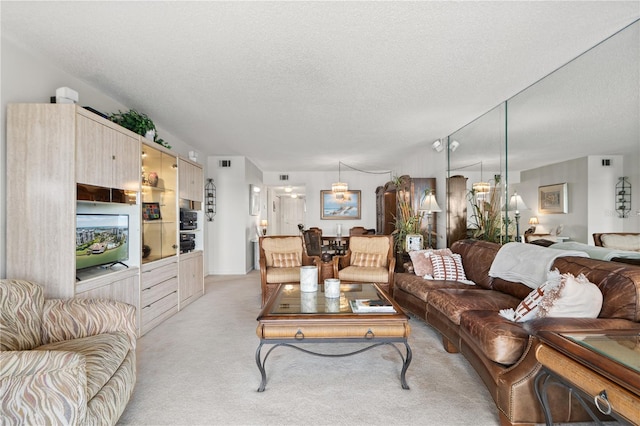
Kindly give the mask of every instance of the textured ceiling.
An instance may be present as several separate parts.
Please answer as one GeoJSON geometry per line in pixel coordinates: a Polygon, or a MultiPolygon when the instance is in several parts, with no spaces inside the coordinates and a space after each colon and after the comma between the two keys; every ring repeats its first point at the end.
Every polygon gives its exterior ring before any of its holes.
{"type": "Polygon", "coordinates": [[[446,136],[639,17],[640,2],[589,1],[585,2],[236,2],[19,2],[1,1],[2,35],[46,56],[62,68],[126,105],[149,114],[155,122],[206,155],[244,155],[265,171],[335,170],[338,161],[370,170],[385,170],[397,163],[392,159],[446,136]]]}

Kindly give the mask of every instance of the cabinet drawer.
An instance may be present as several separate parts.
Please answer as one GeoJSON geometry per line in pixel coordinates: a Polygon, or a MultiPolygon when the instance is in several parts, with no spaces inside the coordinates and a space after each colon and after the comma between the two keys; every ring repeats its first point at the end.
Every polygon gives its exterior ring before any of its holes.
{"type": "Polygon", "coordinates": [[[324,339],[356,338],[407,338],[410,331],[408,324],[397,323],[399,324],[378,325],[378,324],[325,325],[303,324],[305,325],[287,324],[260,324],[256,331],[258,336],[262,339],[276,339],[281,340],[285,339],[302,340],[305,338],[324,339]]]}
{"type": "Polygon", "coordinates": [[[142,277],[142,287],[143,291],[159,283],[178,276],[178,266],[177,262],[173,262],[168,264],[151,269],[147,270],[143,270],[142,277]]]}
{"type": "Polygon", "coordinates": [[[178,280],[176,276],[167,280],[152,286],[144,288],[141,293],[141,305],[143,309],[149,305],[157,301],[163,297],[173,292],[177,292],[178,286],[178,280]]]}
{"type": "Polygon", "coordinates": [[[166,312],[172,310],[172,309],[177,311],[178,298],[177,289],[176,291],[148,305],[143,306],[141,310],[141,319],[144,329],[151,322],[156,318],[160,316],[166,312]]]}

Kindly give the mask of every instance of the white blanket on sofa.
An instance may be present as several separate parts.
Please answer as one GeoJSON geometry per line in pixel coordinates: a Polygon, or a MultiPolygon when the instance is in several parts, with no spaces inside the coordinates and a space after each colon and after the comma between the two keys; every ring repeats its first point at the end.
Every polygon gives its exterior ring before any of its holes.
{"type": "Polygon", "coordinates": [[[515,282],[520,282],[531,288],[536,288],[542,284],[547,280],[547,275],[557,257],[570,256],[589,257],[584,251],[562,250],[555,250],[531,244],[525,244],[517,242],[512,242],[506,244],[501,247],[493,261],[489,272],[489,276],[503,279],[515,282]]]}

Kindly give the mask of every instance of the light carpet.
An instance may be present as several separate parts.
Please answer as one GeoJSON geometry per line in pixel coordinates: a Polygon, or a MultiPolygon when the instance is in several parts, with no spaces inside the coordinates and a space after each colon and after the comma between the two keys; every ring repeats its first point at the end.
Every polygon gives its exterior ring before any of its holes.
{"type": "MultiPolygon", "coordinates": [[[[350,357],[327,358],[310,355],[287,347],[275,348],[266,364],[268,382],[264,392],[259,393],[260,374],[255,362],[255,353],[259,340],[255,333],[260,305],[260,274],[254,271],[244,276],[211,276],[206,278],[206,294],[138,340],[138,378],[133,397],[119,421],[120,425],[380,425],[398,424],[469,425],[499,425],[497,410],[486,388],[474,370],[460,354],[448,354],[442,348],[439,334],[419,319],[412,317],[410,323],[412,330],[409,341],[413,352],[413,360],[406,375],[410,390],[402,390],[399,379],[401,360],[397,352],[385,345],[350,357]]],[[[314,349],[333,352],[333,345],[314,345],[314,349]]],[[[346,344],[340,344],[340,349],[352,348],[346,344]]]]}

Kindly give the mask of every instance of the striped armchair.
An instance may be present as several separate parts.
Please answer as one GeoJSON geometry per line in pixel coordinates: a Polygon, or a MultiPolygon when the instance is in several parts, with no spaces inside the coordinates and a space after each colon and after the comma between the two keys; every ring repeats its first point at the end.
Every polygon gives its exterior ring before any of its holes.
{"type": "Polygon", "coordinates": [[[300,284],[300,266],[320,265],[320,256],[309,256],[303,246],[303,241],[301,236],[264,236],[259,238],[259,255],[261,279],[262,307],[279,284],[290,283],[300,284]]]}
{"type": "Polygon", "coordinates": [[[394,244],[392,235],[355,235],[350,237],[348,250],[344,256],[333,256],[334,276],[345,282],[361,282],[378,283],[389,295],[393,295],[395,260],[393,249],[394,244]]]}
{"type": "Polygon", "coordinates": [[[31,282],[19,280],[0,280],[0,384],[2,425],[40,424],[116,424],[131,396],[136,380],[136,342],[135,307],[119,302],[100,299],[44,299],[42,288],[31,282]]]}

